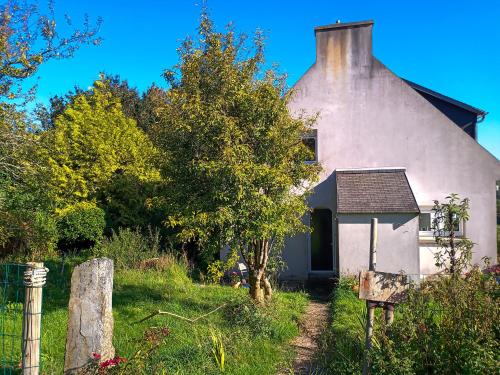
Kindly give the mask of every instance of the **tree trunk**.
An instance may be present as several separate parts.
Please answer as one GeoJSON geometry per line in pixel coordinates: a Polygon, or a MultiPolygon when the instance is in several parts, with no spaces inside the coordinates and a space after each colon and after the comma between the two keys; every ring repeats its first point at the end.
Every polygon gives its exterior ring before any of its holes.
{"type": "Polygon", "coordinates": [[[251,297],[258,303],[260,304],[264,303],[264,296],[263,291],[261,287],[261,276],[258,270],[253,270],[255,271],[251,271],[249,276],[250,292],[251,297]]]}
{"type": "Polygon", "coordinates": [[[270,301],[272,298],[272,293],[273,293],[271,284],[268,278],[264,275],[263,279],[262,277],[262,281],[264,292],[264,298],[266,301],[270,301]]]}
{"type": "Polygon", "coordinates": [[[265,271],[269,255],[269,242],[266,238],[262,240],[254,240],[249,246],[253,250],[249,253],[251,254],[246,261],[248,266],[249,272],[250,295],[259,304],[264,303],[265,300],[270,300],[272,295],[272,289],[268,279],[265,276],[265,271]]]}

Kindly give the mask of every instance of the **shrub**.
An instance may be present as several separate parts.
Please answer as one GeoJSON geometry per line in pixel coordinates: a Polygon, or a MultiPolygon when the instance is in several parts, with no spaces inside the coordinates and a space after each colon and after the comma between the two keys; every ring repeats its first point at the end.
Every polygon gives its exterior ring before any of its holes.
{"type": "Polygon", "coordinates": [[[236,266],[239,259],[239,255],[237,251],[231,250],[227,255],[225,261],[219,260],[214,261],[207,265],[207,272],[206,279],[211,283],[216,284],[220,283],[225,274],[236,266]]]}
{"type": "Polygon", "coordinates": [[[12,261],[18,261],[20,262],[30,260],[38,261],[56,255],[56,246],[58,238],[58,233],[55,221],[51,214],[41,211],[34,212],[19,212],[7,213],[3,216],[0,212],[0,232],[6,227],[10,229],[0,234],[4,236],[0,244],[0,257],[7,257],[12,261]]]}
{"type": "Polygon", "coordinates": [[[498,364],[498,356],[500,352],[500,331],[497,324],[500,319],[499,286],[491,275],[484,275],[477,266],[464,277],[442,276],[422,283],[418,288],[411,289],[406,303],[397,306],[394,324],[389,328],[381,322],[376,322],[375,343],[372,355],[374,373],[387,374],[427,373],[454,374],[473,374],[496,373],[498,364]]]}
{"type": "Polygon", "coordinates": [[[148,262],[144,261],[159,257],[160,251],[160,242],[159,235],[157,230],[149,230],[148,236],[143,235],[139,229],[119,228],[117,232],[113,231],[110,238],[105,238],[100,245],[95,250],[95,254],[99,256],[105,256],[114,260],[115,268],[121,269],[136,268],[146,268],[150,267],[148,262]]]}
{"type": "Polygon", "coordinates": [[[80,202],[69,206],[61,210],[57,221],[57,227],[59,234],[59,247],[63,250],[79,250],[92,247],[99,242],[102,238],[105,225],[105,215],[104,211],[93,203],[87,202],[80,202]]]}

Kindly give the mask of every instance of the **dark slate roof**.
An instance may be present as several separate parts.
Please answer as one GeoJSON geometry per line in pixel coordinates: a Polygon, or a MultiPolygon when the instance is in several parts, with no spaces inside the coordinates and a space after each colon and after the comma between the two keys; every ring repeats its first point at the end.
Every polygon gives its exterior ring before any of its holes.
{"type": "Polygon", "coordinates": [[[487,112],[483,110],[457,100],[442,94],[420,85],[406,79],[402,78],[405,82],[415,90],[435,97],[458,107],[473,113],[479,116],[486,116],[487,112]]]}
{"type": "Polygon", "coordinates": [[[336,170],[337,192],[337,213],[351,213],[420,213],[419,208],[407,179],[404,169],[369,169],[365,170],[336,170]]]}

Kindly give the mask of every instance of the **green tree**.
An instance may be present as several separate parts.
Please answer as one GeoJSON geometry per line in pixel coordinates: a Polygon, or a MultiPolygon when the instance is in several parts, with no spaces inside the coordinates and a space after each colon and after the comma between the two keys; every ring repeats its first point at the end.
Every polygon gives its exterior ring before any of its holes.
{"type": "Polygon", "coordinates": [[[29,124],[24,113],[18,111],[15,106],[2,103],[0,107],[0,254],[5,255],[14,253],[21,254],[31,253],[35,250],[46,253],[54,248],[57,236],[55,228],[55,221],[51,218],[49,213],[51,203],[48,197],[43,178],[36,178],[36,171],[42,171],[43,167],[38,162],[35,156],[39,147],[37,135],[29,131],[29,124]]]}
{"type": "Polygon", "coordinates": [[[198,40],[186,39],[179,50],[179,64],[164,75],[171,86],[161,113],[161,121],[153,127],[153,137],[161,153],[161,171],[168,186],[162,200],[169,212],[167,224],[178,229],[178,237],[185,243],[195,243],[203,251],[217,251],[226,246],[239,251],[248,265],[252,297],[259,302],[272,296],[272,289],[266,274],[266,268],[271,252],[279,250],[277,244],[281,244],[284,237],[307,230],[301,219],[308,209],[306,199],[313,181],[317,178],[319,167],[303,162],[311,155],[300,139],[309,130],[315,119],[303,116],[293,117],[287,108],[292,92],[286,92],[285,79],[273,70],[264,71],[264,42],[261,34],[257,32],[251,46],[246,46],[244,36],[237,36],[230,26],[225,34],[216,32],[205,11],[200,22],[198,40]]]}
{"type": "Polygon", "coordinates": [[[47,167],[37,158],[40,150],[39,136],[34,131],[34,126],[26,115],[25,108],[27,101],[33,99],[36,87],[26,90],[25,80],[35,74],[40,66],[50,60],[69,58],[82,44],[100,44],[97,35],[100,24],[100,20],[93,26],[86,17],[81,28],[75,28],[67,17],[66,33],[56,24],[53,3],[49,2],[48,11],[45,15],[35,2],[9,0],[0,4],[0,239],[0,250],[2,254],[11,253],[24,254],[28,253],[35,257],[53,249],[57,238],[56,224],[53,215],[53,203],[50,198],[47,182],[47,167]]]}
{"type": "Polygon", "coordinates": [[[123,114],[119,99],[113,96],[104,83],[100,80],[95,82],[92,95],[81,94],[75,98],[73,103],[69,104],[61,115],[56,118],[54,129],[48,131],[43,134],[43,140],[46,145],[44,155],[50,170],[50,182],[54,189],[54,197],[59,207],[76,202],[95,199],[96,195],[116,175],[130,175],[145,181],[157,178],[158,174],[154,168],[154,159],[155,151],[148,137],[137,127],[136,122],[123,114]]]}
{"type": "Polygon", "coordinates": [[[457,237],[457,234],[469,218],[469,198],[461,200],[457,194],[450,194],[447,198],[445,204],[438,201],[434,201],[434,208],[433,206],[434,218],[432,224],[435,241],[438,246],[439,251],[435,254],[436,266],[443,269],[447,272],[456,275],[461,274],[470,263],[472,255],[473,242],[464,236],[457,237]]]}
{"type": "Polygon", "coordinates": [[[14,0],[10,0],[0,4],[0,97],[4,98],[13,99],[24,97],[31,97],[34,91],[23,92],[22,85],[25,79],[35,74],[40,66],[49,60],[70,58],[82,44],[99,44],[100,40],[97,35],[101,22],[100,18],[95,25],[90,23],[87,15],[81,28],[73,27],[70,17],[66,16],[66,28],[71,29],[69,34],[62,33],[60,27],[56,27],[56,20],[53,3],[49,1],[47,14],[42,14],[37,2],[30,2],[14,0]]]}
{"type": "MultiPolygon", "coordinates": [[[[141,96],[136,88],[129,85],[128,81],[122,79],[117,75],[103,74],[101,80],[104,83],[111,94],[120,101],[124,115],[135,120],[138,127],[147,132],[153,123],[158,122],[158,109],[162,106],[166,99],[166,94],[164,90],[154,84],[141,96]]],[[[35,110],[36,117],[40,124],[41,129],[50,129],[54,128],[54,124],[57,117],[63,113],[67,106],[74,103],[75,98],[81,95],[85,95],[89,97],[93,95],[93,88],[85,90],[77,86],[73,90],[62,96],[55,96],[50,99],[49,105],[38,104],[35,110]]]]}

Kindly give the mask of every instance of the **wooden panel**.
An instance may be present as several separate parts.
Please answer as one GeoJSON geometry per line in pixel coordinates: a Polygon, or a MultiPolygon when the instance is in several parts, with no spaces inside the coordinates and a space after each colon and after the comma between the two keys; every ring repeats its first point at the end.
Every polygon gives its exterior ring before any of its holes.
{"type": "Polygon", "coordinates": [[[408,287],[408,277],[404,275],[371,271],[361,271],[359,278],[359,298],[362,299],[382,302],[397,303],[401,302],[405,297],[406,291],[408,287]]]}

